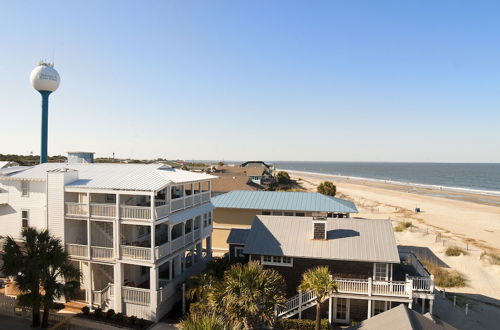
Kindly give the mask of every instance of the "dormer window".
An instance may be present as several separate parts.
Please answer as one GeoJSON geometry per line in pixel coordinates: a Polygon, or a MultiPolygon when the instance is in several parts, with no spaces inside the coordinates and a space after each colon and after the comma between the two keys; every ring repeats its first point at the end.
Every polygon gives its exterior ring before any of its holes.
{"type": "Polygon", "coordinates": [[[30,182],[28,181],[21,181],[21,196],[24,197],[29,197],[30,187],[30,182]]]}

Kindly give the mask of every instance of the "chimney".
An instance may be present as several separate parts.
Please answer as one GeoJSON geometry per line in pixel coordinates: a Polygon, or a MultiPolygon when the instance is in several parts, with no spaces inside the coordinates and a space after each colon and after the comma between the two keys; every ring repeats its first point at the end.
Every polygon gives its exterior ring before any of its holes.
{"type": "Polygon", "coordinates": [[[327,222],[327,218],[325,217],[313,217],[312,223],[313,227],[313,239],[316,240],[326,240],[326,236],[327,228],[326,229],[327,222]]]}

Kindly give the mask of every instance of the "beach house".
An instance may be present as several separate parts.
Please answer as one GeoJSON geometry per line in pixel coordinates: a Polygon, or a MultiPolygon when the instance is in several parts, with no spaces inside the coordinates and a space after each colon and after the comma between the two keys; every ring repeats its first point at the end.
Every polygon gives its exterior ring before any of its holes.
{"type": "Polygon", "coordinates": [[[267,216],[257,215],[249,230],[234,229],[228,239],[228,244],[239,244],[243,248],[242,253],[252,260],[257,260],[267,267],[275,269],[285,278],[287,289],[287,301],[284,307],[277,309],[278,317],[302,317],[315,303],[315,292],[298,292],[297,288],[305,271],[316,266],[327,266],[338,285],[338,292],[331,295],[328,300],[328,307],[324,312],[331,322],[346,323],[370,318],[402,303],[432,313],[434,297],[434,279],[416,257],[408,252],[399,252],[390,220],[354,219],[319,217],[267,216]]]}
{"type": "Polygon", "coordinates": [[[178,287],[188,276],[202,272],[205,264],[211,257],[213,206],[210,201],[211,175],[178,170],[159,164],[142,164],[47,163],[4,173],[0,178],[0,234],[19,238],[22,227],[32,226],[41,229],[48,229],[51,234],[61,239],[74,264],[80,268],[83,274],[80,300],[89,305],[151,320],[157,320],[167,313],[181,297],[178,287]]]}
{"type": "Polygon", "coordinates": [[[226,241],[232,228],[247,229],[251,227],[253,219],[257,215],[266,215],[300,217],[316,215],[322,215],[335,218],[343,218],[350,217],[350,213],[358,213],[356,206],[352,202],[342,199],[311,192],[258,191],[233,191],[215,197],[211,200],[215,207],[214,214],[214,220],[213,247],[214,253],[223,254],[229,252],[229,246],[226,241]]]}

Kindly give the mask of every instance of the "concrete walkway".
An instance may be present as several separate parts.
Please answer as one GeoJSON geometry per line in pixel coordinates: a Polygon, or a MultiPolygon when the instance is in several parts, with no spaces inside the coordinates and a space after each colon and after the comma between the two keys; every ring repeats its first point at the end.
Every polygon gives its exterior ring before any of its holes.
{"type": "Polygon", "coordinates": [[[0,329],[21,330],[33,329],[30,327],[31,321],[32,320],[27,320],[16,317],[9,317],[4,315],[0,315],[0,329]]]}

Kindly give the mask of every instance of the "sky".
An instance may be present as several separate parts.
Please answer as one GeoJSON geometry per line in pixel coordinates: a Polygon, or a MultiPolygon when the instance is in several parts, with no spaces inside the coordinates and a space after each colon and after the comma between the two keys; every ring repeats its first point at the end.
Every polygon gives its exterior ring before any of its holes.
{"type": "Polygon", "coordinates": [[[50,97],[49,120],[49,156],[73,150],[95,151],[96,157],[147,158],[231,160],[261,159],[265,160],[449,162],[500,162],[500,1],[492,1],[189,1],[0,1],[0,153],[38,154],[40,146],[41,97],[29,84],[29,75],[39,59],[54,61],[61,78],[61,86],[50,97]]]}

